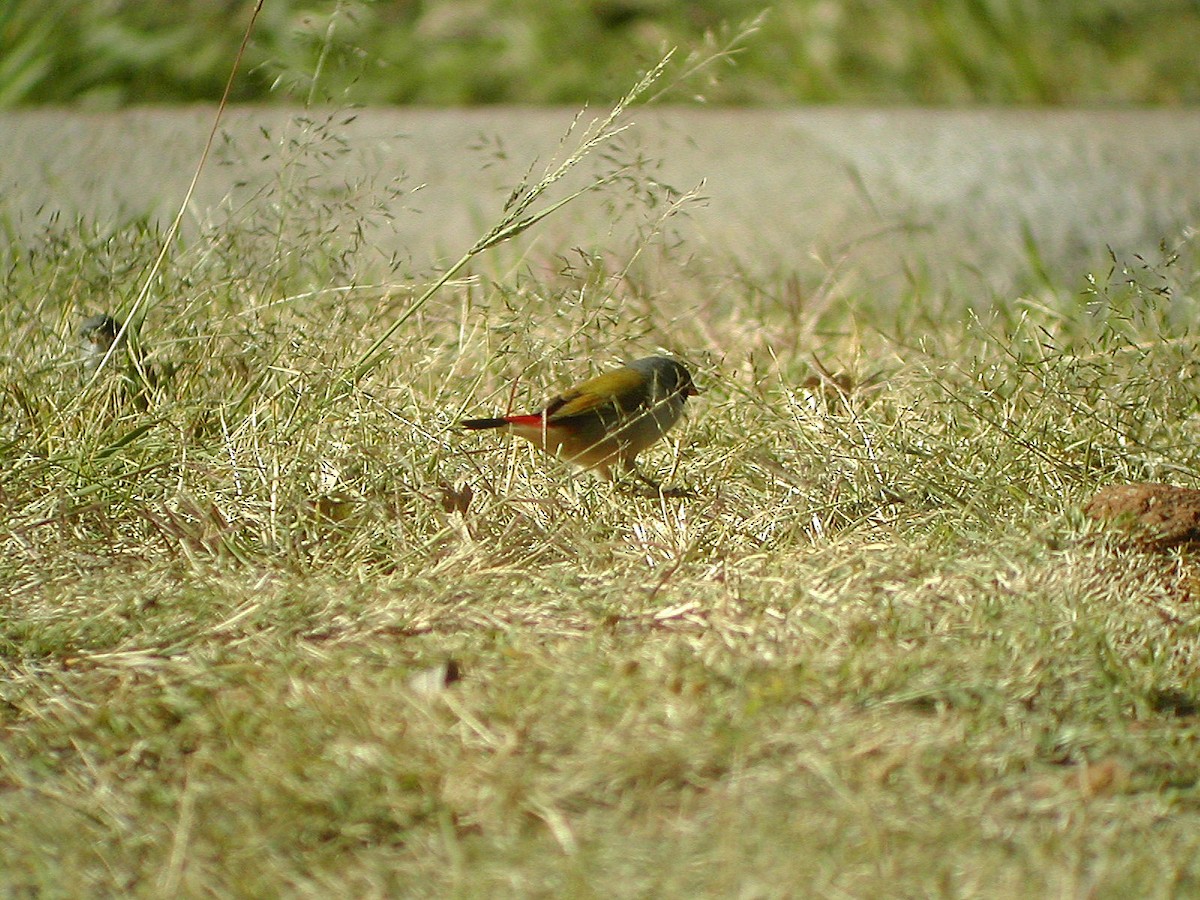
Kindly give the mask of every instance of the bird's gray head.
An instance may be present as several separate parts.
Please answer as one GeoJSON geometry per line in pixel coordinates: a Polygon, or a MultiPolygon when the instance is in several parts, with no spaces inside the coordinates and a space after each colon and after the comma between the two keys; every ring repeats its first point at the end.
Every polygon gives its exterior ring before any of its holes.
{"type": "Polygon", "coordinates": [[[99,349],[106,351],[117,338],[122,328],[122,323],[106,313],[89,317],[82,324],[79,329],[79,337],[89,349],[99,349]]]}
{"type": "Polygon", "coordinates": [[[629,363],[629,367],[642,373],[657,386],[655,393],[665,397],[678,395],[683,400],[699,393],[688,370],[679,362],[668,357],[650,356],[629,363]]]}
{"type": "Polygon", "coordinates": [[[124,344],[124,337],[121,333],[122,323],[106,313],[87,318],[81,325],[78,333],[81,344],[83,365],[88,373],[94,373],[111,350],[119,336],[124,344]]]}

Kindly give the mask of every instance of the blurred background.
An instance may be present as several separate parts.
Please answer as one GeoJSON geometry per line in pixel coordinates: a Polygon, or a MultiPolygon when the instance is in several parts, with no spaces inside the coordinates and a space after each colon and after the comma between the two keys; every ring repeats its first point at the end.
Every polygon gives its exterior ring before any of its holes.
{"type": "MultiPolygon", "coordinates": [[[[232,98],[241,103],[339,102],[436,105],[609,103],[627,91],[632,75],[655,64],[668,47],[728,49],[705,83],[690,79],[674,100],[726,105],[851,104],[874,105],[961,105],[994,104],[1089,106],[1174,105],[1195,103],[1200,95],[1200,0],[913,0],[897,4],[868,0],[794,0],[770,5],[759,0],[438,0],[267,0],[232,98]]],[[[179,104],[218,99],[254,3],[242,0],[5,0],[0,5],[0,108],[52,104],[103,110],[141,104],[179,104]]]]}

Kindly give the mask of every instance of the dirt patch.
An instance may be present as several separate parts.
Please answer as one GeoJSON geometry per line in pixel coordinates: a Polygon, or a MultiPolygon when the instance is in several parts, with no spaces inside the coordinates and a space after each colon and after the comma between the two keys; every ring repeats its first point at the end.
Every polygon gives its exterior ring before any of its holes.
{"type": "Polygon", "coordinates": [[[1137,483],[1108,486],[1099,491],[1084,508],[1084,513],[1092,519],[1116,525],[1150,546],[1161,548],[1200,541],[1200,491],[1160,483],[1137,483]]]}

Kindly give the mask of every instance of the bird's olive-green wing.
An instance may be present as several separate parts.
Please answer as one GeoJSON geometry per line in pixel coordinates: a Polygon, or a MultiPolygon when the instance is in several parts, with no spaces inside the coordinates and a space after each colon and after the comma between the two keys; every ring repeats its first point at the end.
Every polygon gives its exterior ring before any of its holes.
{"type": "Polygon", "coordinates": [[[645,376],[627,367],[600,375],[581,384],[555,399],[546,409],[547,421],[553,422],[587,413],[599,409],[618,405],[625,410],[632,410],[640,404],[646,395],[645,376]]]}

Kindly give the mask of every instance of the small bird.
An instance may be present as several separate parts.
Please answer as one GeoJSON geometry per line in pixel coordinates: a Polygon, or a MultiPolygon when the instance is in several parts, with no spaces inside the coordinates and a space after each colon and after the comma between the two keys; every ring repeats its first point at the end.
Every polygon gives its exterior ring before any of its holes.
{"type": "Polygon", "coordinates": [[[82,347],[84,368],[90,374],[96,370],[120,335],[123,327],[122,322],[107,314],[99,314],[87,318],[80,327],[78,332],[82,347]]]}
{"type": "Polygon", "coordinates": [[[614,480],[613,467],[618,465],[658,491],[660,486],[636,470],[636,456],[659,439],[681,418],[687,398],[699,394],[687,369],[674,359],[658,356],[641,358],[613,371],[597,376],[552,399],[541,413],[465,420],[460,425],[469,430],[501,429],[529,441],[543,451],[583,468],[597,470],[606,480],[614,480]]]}

